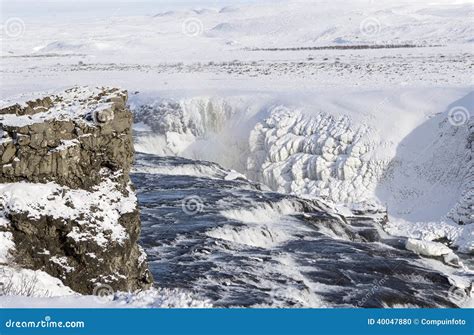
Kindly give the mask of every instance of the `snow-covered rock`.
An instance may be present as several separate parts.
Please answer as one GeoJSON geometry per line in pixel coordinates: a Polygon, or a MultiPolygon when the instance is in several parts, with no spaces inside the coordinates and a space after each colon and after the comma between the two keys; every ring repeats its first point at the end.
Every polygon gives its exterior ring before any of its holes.
{"type": "Polygon", "coordinates": [[[121,169],[128,173],[133,159],[133,148],[131,138],[131,114],[125,107],[128,92],[117,89],[107,88],[74,87],[61,92],[50,92],[44,96],[33,94],[11,98],[3,101],[0,110],[0,127],[3,132],[3,137],[12,140],[1,143],[0,150],[1,163],[0,182],[15,182],[24,180],[35,182],[55,181],[64,186],[89,189],[101,181],[100,170],[105,166],[114,171],[121,169]]]}
{"type": "Polygon", "coordinates": [[[409,250],[424,256],[441,256],[446,255],[452,253],[451,249],[443,244],[438,242],[434,242],[418,240],[409,238],[406,243],[406,248],[409,250]]]}
{"type": "Polygon", "coordinates": [[[407,249],[416,253],[420,255],[431,257],[442,257],[444,262],[447,264],[455,266],[461,266],[461,262],[458,256],[448,247],[442,243],[438,242],[426,241],[409,238],[405,245],[407,249]]]}
{"type": "Polygon", "coordinates": [[[91,294],[104,284],[115,290],[129,291],[149,287],[151,280],[144,254],[137,243],[140,231],[140,223],[137,200],[128,175],[133,158],[133,150],[131,132],[132,116],[126,105],[127,92],[116,89],[104,88],[75,87],[62,92],[57,92],[20,103],[11,104],[0,109],[0,127],[10,140],[1,143],[0,191],[0,261],[10,267],[14,266],[43,271],[59,280],[74,291],[91,294]]]}

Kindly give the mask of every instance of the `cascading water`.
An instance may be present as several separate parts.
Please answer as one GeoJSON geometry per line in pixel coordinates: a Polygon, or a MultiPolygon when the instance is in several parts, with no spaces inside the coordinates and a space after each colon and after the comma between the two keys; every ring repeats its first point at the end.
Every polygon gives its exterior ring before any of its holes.
{"type": "MultiPolygon", "coordinates": [[[[437,252],[450,249],[438,243],[389,237],[383,229],[394,228],[380,202],[381,187],[392,188],[392,195],[403,191],[418,177],[414,170],[408,181],[398,176],[395,145],[368,122],[355,121],[346,115],[332,115],[324,112],[309,113],[303,108],[291,108],[276,104],[263,104],[253,108],[240,99],[205,98],[200,97],[173,102],[162,100],[156,103],[135,108],[136,150],[158,156],[138,155],[134,176],[142,211],[142,242],[146,249],[157,285],[164,287],[192,289],[218,306],[299,306],[303,307],[334,306],[427,306],[456,306],[447,293],[454,284],[467,290],[473,275],[456,260],[455,254],[437,256],[437,252]],[[432,250],[439,264],[434,266],[405,247],[413,251],[432,250]],[[210,161],[235,169],[247,176],[228,170],[210,161]],[[368,294],[375,283],[380,291],[376,294],[368,294]],[[396,179],[386,178],[395,172],[396,179]]],[[[451,245],[466,253],[470,251],[469,226],[465,228],[452,223],[436,237],[449,239],[451,245]]],[[[439,128],[451,140],[432,145],[430,151],[444,150],[443,143],[453,146],[464,139],[466,134],[446,127],[439,128]]],[[[417,166],[401,155],[403,166],[417,166]]],[[[462,150],[458,148],[450,158],[462,156],[462,150]]],[[[438,165],[434,172],[438,173],[442,165],[438,165]]],[[[452,179],[462,178],[461,173],[452,179]]],[[[438,115],[440,121],[446,116],[438,115]]]]}

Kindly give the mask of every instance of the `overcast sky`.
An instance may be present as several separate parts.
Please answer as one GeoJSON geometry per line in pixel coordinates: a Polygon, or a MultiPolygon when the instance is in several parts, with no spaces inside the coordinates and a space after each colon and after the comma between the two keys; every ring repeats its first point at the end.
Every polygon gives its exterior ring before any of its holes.
{"type": "Polygon", "coordinates": [[[155,13],[180,8],[220,7],[229,5],[247,3],[258,3],[262,0],[0,0],[2,18],[15,16],[17,17],[46,16],[55,17],[59,15],[71,17],[93,17],[106,16],[113,12],[114,16],[127,15],[151,15],[155,13]]]}
{"type": "MultiPolygon", "coordinates": [[[[175,9],[194,8],[220,8],[226,6],[237,5],[249,3],[261,3],[265,2],[272,3],[279,1],[306,1],[313,4],[322,0],[0,0],[0,13],[2,21],[10,17],[20,17],[24,19],[38,17],[62,18],[107,17],[111,15],[111,13],[115,16],[138,15],[152,15],[162,12],[175,9]]],[[[459,2],[474,2],[474,0],[331,0],[325,0],[325,2],[337,2],[343,6],[345,2],[358,2],[363,6],[371,6],[385,1],[400,4],[404,2],[433,3],[431,2],[451,4],[459,2]]]]}

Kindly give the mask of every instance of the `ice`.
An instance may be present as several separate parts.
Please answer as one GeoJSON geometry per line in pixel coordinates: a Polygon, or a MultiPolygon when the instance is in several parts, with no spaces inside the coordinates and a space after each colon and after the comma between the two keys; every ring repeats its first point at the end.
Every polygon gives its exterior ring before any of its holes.
{"type": "Polygon", "coordinates": [[[471,225],[459,225],[452,222],[412,222],[391,217],[388,223],[384,228],[390,235],[407,237],[425,241],[444,240],[450,241],[453,247],[457,248],[461,252],[466,253],[470,253],[474,252],[474,227],[471,225]]]}

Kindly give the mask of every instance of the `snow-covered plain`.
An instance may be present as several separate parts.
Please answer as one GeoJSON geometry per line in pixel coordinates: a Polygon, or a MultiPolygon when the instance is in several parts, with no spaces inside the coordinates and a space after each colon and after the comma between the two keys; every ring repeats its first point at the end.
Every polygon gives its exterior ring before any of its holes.
{"type": "MultiPolygon", "coordinates": [[[[120,86],[130,91],[130,104],[136,115],[136,151],[163,155],[176,155],[217,162],[277,191],[308,197],[323,197],[330,201],[356,206],[361,204],[388,208],[389,217],[388,233],[434,243],[446,239],[454,250],[471,257],[474,249],[473,211],[474,168],[472,150],[474,104],[473,81],[473,5],[471,1],[308,1],[267,2],[250,4],[204,5],[198,1],[185,6],[149,4],[146,15],[126,5],[113,7],[105,14],[63,15],[53,10],[38,16],[12,11],[2,18],[2,43],[0,53],[0,99],[32,91],[52,90],[77,84],[120,86]]],[[[226,239],[245,238],[252,244],[251,231],[236,237],[223,228],[209,233],[226,239]]],[[[205,165],[190,168],[195,176],[210,175],[205,165]]],[[[175,170],[161,168],[159,173],[180,173],[175,170]]]]}

